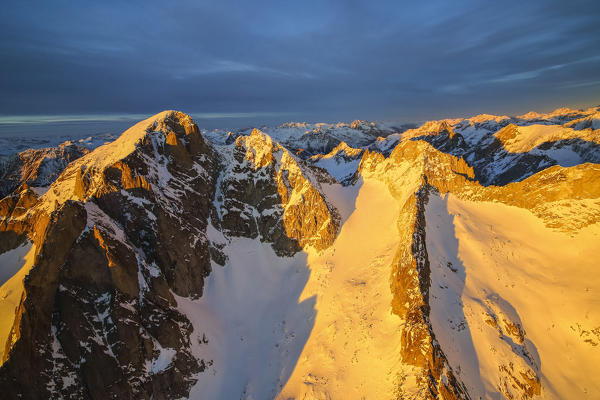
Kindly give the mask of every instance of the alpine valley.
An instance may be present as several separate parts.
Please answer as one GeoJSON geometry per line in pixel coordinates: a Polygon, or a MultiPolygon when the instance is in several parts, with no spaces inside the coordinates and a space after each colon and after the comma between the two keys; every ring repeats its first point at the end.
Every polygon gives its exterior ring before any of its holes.
{"type": "Polygon", "coordinates": [[[428,122],[419,127],[360,121],[334,124],[291,123],[258,129],[204,131],[182,112],[164,111],[133,126],[114,140],[93,146],[74,141],[3,156],[0,166],[0,394],[5,399],[521,399],[599,399],[600,390],[600,106],[584,110],[560,109],[546,115],[533,112],[515,117],[488,115],[428,122]]]}

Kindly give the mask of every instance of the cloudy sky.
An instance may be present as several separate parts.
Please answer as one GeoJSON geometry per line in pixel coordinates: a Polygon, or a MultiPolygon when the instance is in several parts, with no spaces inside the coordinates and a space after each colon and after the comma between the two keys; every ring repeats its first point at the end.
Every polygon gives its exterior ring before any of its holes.
{"type": "Polygon", "coordinates": [[[410,121],[483,113],[519,113],[533,109],[542,111],[565,105],[578,107],[600,104],[600,2],[596,1],[352,1],[305,0],[301,1],[100,1],[17,1],[4,5],[0,17],[0,116],[9,117],[27,115],[61,116],[113,114],[152,114],[164,109],[177,109],[202,116],[236,116],[248,119],[327,121],[361,119],[386,119],[410,121]]]}

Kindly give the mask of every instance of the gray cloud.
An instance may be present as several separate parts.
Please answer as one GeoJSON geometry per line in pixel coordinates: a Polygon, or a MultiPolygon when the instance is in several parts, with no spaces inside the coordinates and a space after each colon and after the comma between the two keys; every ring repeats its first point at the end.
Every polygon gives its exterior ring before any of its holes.
{"type": "Polygon", "coordinates": [[[151,113],[172,107],[193,113],[291,113],[301,119],[314,120],[352,119],[356,118],[417,120],[483,112],[511,113],[570,104],[574,106],[600,102],[597,84],[600,74],[600,3],[586,1],[498,2],[463,1],[401,2],[329,1],[280,2],[256,1],[101,2],[88,4],[60,0],[52,2],[18,2],[4,8],[0,21],[1,90],[0,115],[34,114],[151,113]]]}

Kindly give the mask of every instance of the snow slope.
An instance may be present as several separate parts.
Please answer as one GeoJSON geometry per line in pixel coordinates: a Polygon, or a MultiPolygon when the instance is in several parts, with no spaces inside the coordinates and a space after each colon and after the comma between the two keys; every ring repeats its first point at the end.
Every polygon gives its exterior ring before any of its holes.
{"type": "Polygon", "coordinates": [[[206,362],[207,370],[198,375],[198,382],[189,394],[191,399],[237,399],[241,398],[265,399],[274,398],[282,386],[286,382],[313,327],[315,311],[315,298],[298,300],[309,274],[306,253],[297,253],[294,257],[279,258],[269,244],[246,238],[235,238],[224,248],[229,260],[224,267],[214,264],[212,273],[205,283],[205,292],[202,299],[195,301],[177,296],[178,308],[186,314],[194,326],[193,354],[206,362]]]}
{"type": "Polygon", "coordinates": [[[505,150],[515,153],[520,153],[529,152],[543,143],[580,138],[592,142],[600,144],[600,136],[591,132],[582,132],[573,129],[555,125],[551,125],[533,124],[534,125],[523,126],[519,127],[517,135],[509,140],[502,140],[505,150]]]}
{"type": "Polygon", "coordinates": [[[345,222],[333,246],[321,252],[310,250],[301,252],[290,258],[278,258],[269,245],[254,240],[239,238],[233,239],[224,247],[230,261],[223,267],[213,264],[213,271],[207,281],[204,296],[196,301],[177,297],[179,307],[192,321],[197,339],[193,353],[207,362],[207,372],[201,374],[189,397],[218,399],[235,398],[261,399],[274,398],[393,398],[397,393],[402,367],[400,359],[400,318],[391,313],[392,294],[389,285],[390,267],[398,242],[397,220],[400,207],[383,182],[368,178],[354,187],[343,188],[337,184],[325,190],[330,200],[340,204],[345,222]]]}
{"type": "MultiPolygon", "coordinates": [[[[399,213],[399,204],[392,196],[384,183],[374,179],[365,179],[360,187],[355,202],[355,209],[346,221],[333,245],[321,253],[309,253],[308,262],[312,272],[300,299],[316,298],[316,315],[315,324],[292,375],[280,394],[280,398],[315,398],[353,399],[370,398],[393,398],[397,396],[402,365],[400,358],[401,341],[400,337],[401,321],[399,317],[391,313],[392,294],[389,286],[390,268],[397,246],[399,237],[396,223],[399,213]]],[[[348,194],[353,193],[349,187],[348,194]]]]}
{"type": "MultiPolygon", "coordinates": [[[[31,242],[27,242],[15,249],[0,254],[0,316],[0,343],[5,343],[12,327],[16,308],[19,304],[23,290],[23,280],[33,265],[35,253],[35,247],[31,242]]],[[[1,360],[5,349],[4,346],[0,346],[0,358],[1,360]]]]}
{"type": "Polygon", "coordinates": [[[315,155],[309,159],[314,165],[327,170],[329,174],[335,178],[339,182],[344,183],[354,175],[359,166],[363,150],[349,147],[345,142],[341,142],[337,147],[327,154],[323,155],[315,155]]]}
{"type": "Polygon", "coordinates": [[[600,278],[597,255],[600,232],[600,224],[588,226],[572,236],[547,228],[542,221],[526,210],[497,203],[464,201],[451,194],[442,199],[437,195],[431,195],[426,209],[427,227],[427,244],[432,274],[431,299],[431,319],[435,333],[451,364],[469,389],[472,398],[502,398],[499,387],[506,378],[500,368],[511,363],[516,371],[526,373],[529,368],[540,376],[542,385],[541,397],[547,399],[596,399],[600,389],[597,369],[600,364],[600,296],[600,278]]]}
{"type": "MultiPolygon", "coordinates": [[[[115,140],[72,162],[48,189],[35,189],[41,197],[30,209],[48,215],[69,200],[85,203],[87,232],[96,233],[82,249],[101,247],[111,273],[132,264],[132,299],[108,311],[112,296],[85,289],[86,297],[65,297],[66,301],[102,305],[102,326],[84,332],[78,347],[86,347],[85,339],[107,344],[87,359],[74,355],[71,376],[80,375],[82,360],[92,363],[105,353],[117,360],[107,337],[124,344],[138,333],[120,337],[116,325],[103,324],[109,317],[123,328],[137,318],[158,319],[153,299],[171,299],[160,317],[169,322],[180,316],[179,326],[139,325],[169,337],[162,343],[147,335],[149,352],[141,346],[130,346],[144,355],[138,374],[99,385],[100,390],[137,379],[148,383],[146,394],[166,395],[149,384],[175,389],[168,377],[180,374],[179,396],[195,399],[422,399],[429,393],[439,398],[468,393],[471,398],[597,398],[600,386],[596,371],[600,363],[600,277],[597,259],[600,230],[595,164],[580,165],[584,180],[555,166],[555,173],[534,183],[573,192],[572,198],[536,197],[531,207],[544,221],[527,210],[492,202],[460,200],[465,197],[499,201],[518,198],[534,186],[519,186],[513,194],[477,184],[474,171],[480,166],[498,175],[515,167],[520,174],[506,174],[506,183],[534,174],[556,162],[565,166],[599,160],[597,131],[572,128],[565,123],[590,116],[563,110],[540,122],[538,114],[526,119],[481,115],[473,118],[430,122],[414,130],[377,139],[375,124],[288,124],[262,131],[211,134],[213,144],[189,166],[176,152],[158,151],[168,140],[154,121],[166,118],[168,111],[136,124],[115,140]],[[308,239],[288,252],[280,252],[262,228],[283,221],[297,231],[314,221],[302,218],[320,205],[323,224],[342,221],[326,234],[330,240],[318,251],[308,239]],[[141,185],[124,189],[123,178],[110,180],[103,172],[117,161],[129,158],[141,185]],[[193,292],[182,291],[198,267],[199,259],[204,274],[193,292]],[[204,371],[186,365],[187,350],[198,360],[204,371]],[[146,255],[167,248],[161,265],[146,255]],[[255,221],[258,233],[237,229],[248,221],[255,221]],[[186,269],[169,283],[166,278],[177,265],[186,269]],[[145,241],[146,233],[161,231],[160,242],[145,241]],[[96,202],[95,195],[116,198],[120,201],[96,202]],[[323,201],[296,208],[311,196],[323,201]],[[432,186],[455,193],[440,197],[432,186]],[[208,179],[194,179],[186,174],[192,170],[208,179]],[[186,252],[206,244],[205,253],[186,252]],[[429,191],[424,218],[421,206],[429,191]],[[79,192],[77,182],[91,186],[79,192]],[[258,218],[273,215],[274,223],[258,218]],[[313,165],[326,169],[333,179],[313,165]]],[[[0,316],[0,342],[5,341],[23,290],[23,279],[32,266],[36,247],[30,243],[0,255],[0,316]]],[[[70,325],[53,324],[53,344],[72,342],[65,334],[87,318],[73,318],[70,325]]],[[[11,214],[17,203],[7,197],[3,210],[9,210],[3,221],[20,224],[35,213],[11,214]]],[[[67,395],[55,369],[53,394],[67,395]]],[[[88,256],[80,252],[72,268],[87,264],[88,256]]],[[[306,230],[312,239],[325,237],[324,230],[306,230]]],[[[73,383],[77,390],[89,390],[89,383],[73,383]]],[[[119,358],[119,365],[131,370],[131,361],[119,358]]],[[[189,142],[181,136],[181,151],[189,142]]]]}

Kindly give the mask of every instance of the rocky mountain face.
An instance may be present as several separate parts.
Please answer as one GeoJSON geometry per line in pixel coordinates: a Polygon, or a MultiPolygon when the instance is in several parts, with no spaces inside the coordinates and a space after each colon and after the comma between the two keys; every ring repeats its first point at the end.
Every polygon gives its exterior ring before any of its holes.
{"type": "Polygon", "coordinates": [[[600,137],[597,108],[508,117],[482,115],[470,119],[435,121],[404,131],[361,121],[334,125],[286,124],[276,128],[235,132],[201,131],[187,114],[168,110],[133,126],[117,139],[90,152],[75,145],[21,153],[4,167],[0,205],[0,297],[2,356],[0,387],[6,398],[145,398],[160,399],[183,398],[382,398],[437,399],[598,397],[600,385],[592,371],[600,362],[599,277],[596,271],[600,234],[600,137]]]}
{"type": "Polygon", "coordinates": [[[360,148],[352,148],[342,141],[332,150],[327,154],[319,154],[311,157],[309,160],[314,165],[324,169],[341,184],[348,184],[354,178],[363,154],[365,150],[360,148]]]}
{"type": "MultiPolygon", "coordinates": [[[[407,124],[388,124],[356,120],[349,124],[343,123],[332,124],[320,123],[314,124],[293,122],[274,127],[263,126],[261,130],[274,140],[303,160],[312,156],[328,154],[342,142],[346,142],[355,147],[361,147],[366,146],[374,142],[379,138],[383,139],[389,136],[406,130],[413,125],[407,124]]],[[[235,132],[229,131],[215,130],[211,132],[205,132],[205,136],[214,143],[225,144],[230,144],[239,136],[246,136],[252,133],[253,128],[239,130],[235,132]]]]}
{"type": "Polygon", "coordinates": [[[90,152],[86,147],[67,142],[55,147],[39,149],[29,149],[6,158],[0,161],[0,197],[4,197],[12,192],[24,183],[34,187],[47,187],[52,183],[70,162],[90,152]]]}

